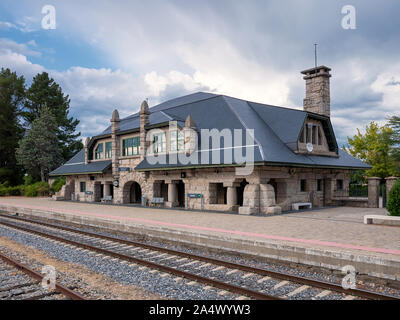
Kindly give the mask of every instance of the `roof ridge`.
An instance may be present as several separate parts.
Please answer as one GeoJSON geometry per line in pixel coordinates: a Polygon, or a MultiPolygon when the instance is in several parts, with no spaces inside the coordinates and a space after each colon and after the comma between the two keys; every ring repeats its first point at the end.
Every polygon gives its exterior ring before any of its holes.
{"type": "MultiPolygon", "coordinates": [[[[178,99],[192,95],[203,93],[212,95],[212,96],[193,101],[180,104],[165,108],[165,109],[155,111],[153,112],[158,112],[168,110],[190,104],[198,102],[215,98],[220,96],[224,96],[221,94],[217,94],[199,91],[192,94],[189,94],[185,96],[180,97],[165,101],[149,108],[151,114],[152,109],[157,107],[164,103],[178,99]]],[[[122,121],[127,119],[131,119],[139,116],[139,112],[135,113],[120,120],[122,121]]]]}
{"type": "MultiPolygon", "coordinates": [[[[223,98],[226,103],[235,116],[238,120],[243,126],[244,128],[249,129],[243,120],[242,120],[234,109],[227,100],[226,98],[231,98],[232,100],[232,97],[222,95],[223,98]]],[[[259,148],[261,156],[263,161],[265,161],[264,151],[260,142],[256,138],[254,133],[253,138],[255,142],[256,142],[259,148]]],[[[246,104],[250,106],[248,103],[249,102],[245,100],[237,99],[245,102],[246,102],[246,104]]],[[[252,108],[253,112],[255,111],[252,108]]]]}

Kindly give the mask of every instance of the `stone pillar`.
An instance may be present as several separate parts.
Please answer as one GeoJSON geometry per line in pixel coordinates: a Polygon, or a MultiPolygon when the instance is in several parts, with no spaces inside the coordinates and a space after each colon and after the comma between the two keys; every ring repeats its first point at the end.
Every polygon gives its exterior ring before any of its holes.
{"type": "Polygon", "coordinates": [[[248,215],[261,212],[260,211],[260,184],[247,184],[244,190],[243,199],[243,206],[239,208],[239,214],[243,214],[248,215]]]}
{"type": "Polygon", "coordinates": [[[168,186],[168,199],[167,206],[173,207],[177,205],[178,203],[178,192],[176,183],[169,183],[168,186]]]}
{"type": "Polygon", "coordinates": [[[386,199],[389,200],[389,193],[395,183],[395,182],[400,178],[396,177],[391,176],[393,177],[388,177],[384,180],[386,180],[386,195],[387,195],[386,199]]]}
{"type": "Polygon", "coordinates": [[[378,177],[369,177],[368,180],[368,207],[371,208],[379,208],[379,192],[380,178],[378,177]]]}
{"type": "Polygon", "coordinates": [[[84,149],[85,155],[85,164],[88,164],[89,162],[89,151],[88,147],[90,140],[90,139],[88,136],[85,141],[84,149]]]}
{"type": "Polygon", "coordinates": [[[120,149],[120,145],[119,140],[117,136],[117,131],[121,130],[120,129],[120,120],[118,110],[115,109],[112,114],[111,123],[111,127],[112,149],[112,174],[114,179],[118,180],[119,176],[119,170],[118,172],[119,165],[120,149]]]}
{"type": "Polygon", "coordinates": [[[237,191],[235,187],[227,187],[227,204],[231,206],[233,206],[237,205],[237,191]]]}
{"type": "Polygon", "coordinates": [[[112,184],[111,183],[107,183],[107,181],[104,185],[104,195],[107,196],[111,196],[111,188],[112,184]]]}
{"type": "Polygon", "coordinates": [[[148,145],[148,141],[146,139],[147,130],[146,129],[146,125],[148,125],[149,121],[149,117],[150,113],[148,104],[146,100],[145,99],[142,103],[139,114],[140,116],[140,156],[142,161],[145,158],[147,150],[148,145]]]}

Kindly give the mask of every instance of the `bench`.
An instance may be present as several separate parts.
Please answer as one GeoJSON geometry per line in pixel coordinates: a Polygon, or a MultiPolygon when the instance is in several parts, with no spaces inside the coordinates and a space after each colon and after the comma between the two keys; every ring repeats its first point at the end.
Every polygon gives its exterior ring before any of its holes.
{"type": "Polygon", "coordinates": [[[112,196],[103,196],[105,197],[101,199],[101,202],[104,203],[110,202],[111,204],[112,200],[112,196]]]}
{"type": "Polygon", "coordinates": [[[297,210],[297,211],[301,209],[305,209],[307,208],[312,209],[312,203],[293,203],[292,206],[292,210],[297,210]]]}
{"type": "Polygon", "coordinates": [[[161,197],[153,197],[151,201],[152,204],[164,204],[164,199],[163,197],[159,198],[161,197]]]}
{"type": "Polygon", "coordinates": [[[372,224],[385,225],[396,226],[400,226],[400,217],[391,216],[379,215],[365,215],[364,218],[364,224],[372,224]]]}

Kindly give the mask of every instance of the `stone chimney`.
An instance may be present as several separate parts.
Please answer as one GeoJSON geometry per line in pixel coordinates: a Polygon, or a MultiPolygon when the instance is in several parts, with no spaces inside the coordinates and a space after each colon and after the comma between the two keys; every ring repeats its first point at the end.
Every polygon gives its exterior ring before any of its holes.
{"type": "Polygon", "coordinates": [[[144,159],[145,156],[147,151],[148,143],[146,140],[146,134],[147,132],[145,126],[149,124],[149,117],[150,113],[148,104],[146,100],[144,100],[141,105],[140,112],[139,111],[140,119],[140,151],[141,159],[144,159]]]}
{"type": "Polygon", "coordinates": [[[88,164],[89,162],[88,146],[90,141],[90,139],[88,136],[85,141],[84,147],[85,151],[84,150],[85,154],[85,164],[88,164]]]}
{"type": "Polygon", "coordinates": [[[332,77],[330,73],[331,69],[325,66],[317,67],[302,71],[301,73],[306,76],[302,79],[306,80],[306,96],[303,103],[303,107],[304,111],[312,112],[315,113],[330,117],[330,82],[329,78],[332,77]]]}
{"type": "Polygon", "coordinates": [[[118,170],[119,166],[120,148],[120,144],[119,140],[117,136],[117,131],[121,130],[120,129],[120,121],[119,114],[117,109],[115,109],[112,114],[111,123],[111,128],[112,150],[112,172],[114,179],[118,179],[119,175],[119,171],[118,170]]]}

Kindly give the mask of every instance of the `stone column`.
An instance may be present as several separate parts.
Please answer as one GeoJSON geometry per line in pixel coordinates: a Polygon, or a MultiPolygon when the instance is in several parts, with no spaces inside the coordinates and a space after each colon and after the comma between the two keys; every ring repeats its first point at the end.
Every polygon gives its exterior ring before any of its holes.
{"type": "Polygon", "coordinates": [[[387,195],[386,199],[389,200],[389,193],[395,183],[395,182],[400,178],[396,177],[391,176],[393,177],[388,177],[384,180],[386,180],[386,195],[387,195]]]}
{"type": "Polygon", "coordinates": [[[117,133],[120,129],[120,120],[118,111],[115,109],[112,114],[111,123],[111,127],[112,149],[112,170],[113,178],[117,180],[118,180],[119,176],[119,172],[118,167],[119,169],[120,146],[119,139],[117,136],[117,133]]]}
{"type": "Polygon", "coordinates": [[[371,208],[379,208],[379,192],[380,178],[378,177],[369,177],[368,180],[368,207],[371,208]]]}
{"type": "Polygon", "coordinates": [[[150,112],[148,104],[146,100],[144,100],[141,105],[140,112],[139,110],[140,122],[140,156],[142,161],[145,158],[147,150],[149,143],[146,139],[147,130],[146,127],[149,123],[149,120],[150,112]]]}
{"type": "Polygon", "coordinates": [[[235,187],[227,187],[227,204],[231,206],[237,205],[237,192],[235,187]]]}
{"type": "Polygon", "coordinates": [[[168,206],[172,207],[177,205],[178,201],[178,192],[176,183],[169,183],[168,186],[168,206]]]}
{"type": "Polygon", "coordinates": [[[85,164],[88,164],[89,162],[89,151],[88,147],[90,140],[90,139],[88,136],[85,141],[84,149],[85,155],[85,164]]]}
{"type": "Polygon", "coordinates": [[[107,196],[111,196],[111,188],[112,184],[111,183],[107,183],[107,181],[104,185],[104,195],[107,196]]]}

